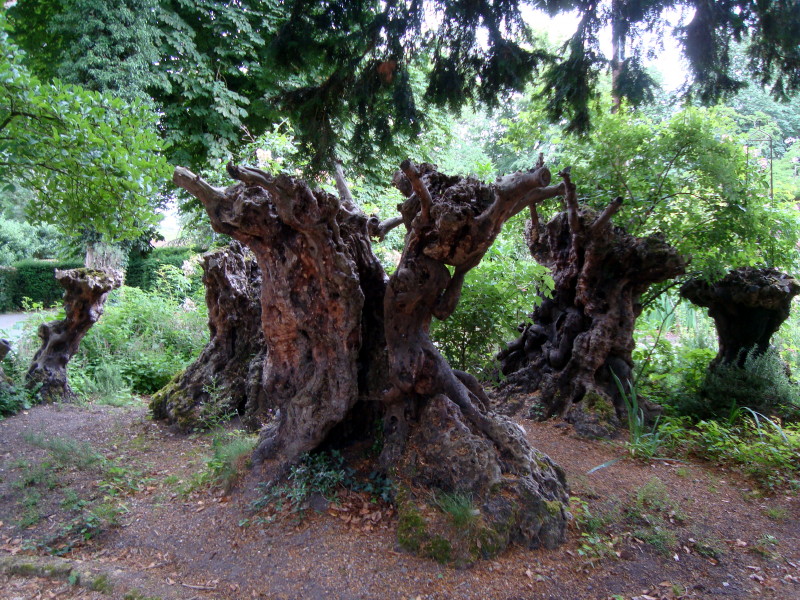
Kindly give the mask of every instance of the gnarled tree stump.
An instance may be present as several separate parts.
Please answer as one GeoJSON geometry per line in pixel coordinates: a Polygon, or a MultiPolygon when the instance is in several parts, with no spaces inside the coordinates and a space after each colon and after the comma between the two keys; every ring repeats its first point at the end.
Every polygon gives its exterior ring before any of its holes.
{"type": "Polygon", "coordinates": [[[506,220],[530,205],[563,193],[564,185],[549,186],[549,172],[541,165],[531,173],[517,173],[488,186],[470,180],[442,175],[429,165],[418,168],[408,161],[394,181],[408,198],[401,208],[402,217],[380,223],[367,219],[353,204],[339,172],[340,199],[287,176],[272,177],[261,170],[229,166],[229,174],[242,182],[225,190],[214,188],[183,168],[176,168],[173,180],[202,201],[216,230],[233,236],[253,249],[262,272],[262,326],[268,353],[264,391],[278,409],[279,416],[264,432],[255,457],[273,459],[284,464],[321,445],[374,432],[363,415],[384,418],[384,446],[378,462],[402,487],[403,504],[430,501],[430,490],[418,495],[419,488],[471,495],[479,510],[479,520],[491,534],[484,540],[483,552],[497,552],[511,542],[552,547],[563,539],[566,519],[567,488],[563,472],[548,458],[530,447],[518,425],[487,410],[485,396],[474,377],[450,369],[427,336],[431,317],[446,318],[456,307],[465,274],[480,261],[506,220]],[[403,257],[387,288],[385,274],[372,253],[367,231],[379,237],[402,222],[408,229],[403,257]]]}
{"type": "Polygon", "coordinates": [[[91,327],[102,315],[106,298],[109,292],[122,284],[123,278],[121,272],[81,268],[68,270],[55,270],[55,277],[61,286],[65,288],[64,300],[65,318],[61,320],[40,324],[37,334],[42,341],[42,345],[35,355],[26,376],[26,387],[35,391],[42,401],[49,402],[62,400],[69,401],[74,399],[74,394],[69,386],[66,369],[67,364],[77,351],[81,340],[91,327]]]}
{"type": "MultiPolygon", "coordinates": [[[[319,446],[334,428],[348,421],[355,422],[370,411],[370,401],[380,398],[386,367],[382,309],[386,277],[368,242],[367,219],[347,201],[321,190],[310,188],[305,182],[284,175],[273,177],[259,170],[229,165],[228,174],[242,182],[225,190],[214,188],[182,167],[175,170],[173,181],[201,200],[216,231],[228,234],[249,247],[255,255],[262,275],[260,302],[266,354],[261,398],[277,411],[278,417],[263,432],[255,455],[257,459],[269,458],[286,465],[319,446]]],[[[253,412],[259,415],[262,407],[254,407],[253,412]]]]}
{"type": "Polygon", "coordinates": [[[500,549],[513,541],[529,547],[553,547],[564,539],[568,493],[564,473],[547,457],[530,447],[520,426],[488,410],[488,400],[476,380],[465,373],[453,371],[428,337],[431,318],[446,319],[456,308],[466,273],[478,264],[507,220],[527,207],[563,193],[564,185],[549,186],[550,173],[541,163],[533,172],[508,175],[489,187],[475,180],[444,176],[429,164],[418,167],[407,161],[401,167],[404,177],[395,177],[396,186],[409,198],[400,208],[407,231],[402,258],[389,283],[385,301],[386,337],[390,357],[392,386],[385,398],[383,466],[394,465],[400,478],[427,489],[436,489],[449,493],[468,493],[475,500],[483,522],[498,535],[494,543],[500,549]]]}
{"type": "Polygon", "coordinates": [[[233,413],[246,414],[245,421],[256,430],[267,417],[258,413],[266,408],[266,402],[258,396],[263,393],[262,380],[266,348],[262,332],[260,299],[261,275],[254,255],[235,241],[228,247],[204,254],[202,264],[206,304],[208,308],[210,339],[198,358],[171,382],[153,396],[150,406],[155,418],[164,420],[184,431],[206,427],[217,418],[233,413]]]}
{"type": "Polygon", "coordinates": [[[800,292],[800,282],[790,276],[772,268],[742,267],[731,271],[722,279],[714,283],[699,279],[690,280],[681,287],[680,294],[695,304],[709,308],[709,314],[715,321],[719,343],[719,352],[711,364],[711,368],[725,364],[734,364],[743,367],[748,354],[751,350],[761,355],[769,348],[771,338],[790,314],[792,298],[800,292]]]}
{"type": "MultiPolygon", "coordinates": [[[[634,325],[642,309],[640,299],[650,285],[670,279],[685,272],[685,260],[659,236],[634,237],[612,224],[611,218],[621,207],[621,198],[616,198],[600,214],[587,207],[579,207],[574,185],[568,183],[566,210],[556,215],[546,224],[540,223],[535,212],[526,232],[528,246],[534,258],[551,269],[555,284],[552,297],[544,299],[531,315],[533,322],[522,326],[521,336],[498,355],[503,373],[508,376],[499,395],[508,397],[512,393],[539,391],[541,408],[534,415],[548,418],[559,414],[574,423],[579,433],[593,437],[610,436],[619,425],[619,418],[627,414],[626,405],[612,376],[612,372],[624,383],[631,378],[634,325]]],[[[641,407],[647,412],[656,412],[658,407],[647,404],[641,407]]]]}

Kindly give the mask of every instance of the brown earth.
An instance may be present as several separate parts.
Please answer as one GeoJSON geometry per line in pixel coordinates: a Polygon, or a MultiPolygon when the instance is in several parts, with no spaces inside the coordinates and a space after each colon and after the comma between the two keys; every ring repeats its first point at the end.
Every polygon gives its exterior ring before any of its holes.
{"type": "Polygon", "coordinates": [[[257,497],[254,473],[228,493],[208,481],[206,463],[211,451],[211,435],[180,436],[149,420],[144,401],[128,407],[58,405],[40,406],[0,422],[0,598],[11,600],[48,598],[213,599],[481,599],[734,598],[800,598],[800,506],[796,494],[764,497],[735,472],[700,462],[622,460],[588,474],[593,467],[626,455],[622,443],[581,440],[563,423],[522,421],[532,445],[548,454],[566,470],[572,489],[575,516],[567,544],[553,551],[515,549],[466,569],[457,569],[403,552],[396,540],[397,517],[391,507],[344,491],[339,505],[328,505],[318,497],[302,520],[279,512],[254,514],[249,505],[257,497]]]}

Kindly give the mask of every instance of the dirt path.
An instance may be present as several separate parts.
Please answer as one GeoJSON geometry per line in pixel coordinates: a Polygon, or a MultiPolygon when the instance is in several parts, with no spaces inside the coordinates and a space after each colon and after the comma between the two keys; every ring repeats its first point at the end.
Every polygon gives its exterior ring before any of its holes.
{"type": "Polygon", "coordinates": [[[0,599],[20,598],[305,599],[521,599],[692,598],[800,598],[800,509],[796,496],[759,497],[744,479],[713,465],[623,460],[587,475],[589,469],[624,454],[620,445],[577,439],[568,427],[523,421],[532,443],[566,468],[576,499],[573,511],[582,527],[572,526],[568,543],[554,551],[516,549],[461,571],[402,552],[395,539],[396,516],[373,522],[347,517],[346,508],[309,513],[302,521],[284,517],[273,522],[251,510],[255,479],[226,494],[202,476],[211,445],[210,435],[179,437],[148,419],[143,404],[120,408],[101,406],[40,406],[0,423],[0,599]]]}

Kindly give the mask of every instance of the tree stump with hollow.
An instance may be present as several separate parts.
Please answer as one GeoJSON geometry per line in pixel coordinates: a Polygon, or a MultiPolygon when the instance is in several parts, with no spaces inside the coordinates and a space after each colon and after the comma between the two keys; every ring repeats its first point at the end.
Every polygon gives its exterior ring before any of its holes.
{"type": "Polygon", "coordinates": [[[455,310],[467,272],[478,264],[508,219],[545,199],[563,194],[564,185],[549,186],[550,172],[540,163],[532,172],[511,174],[488,186],[475,180],[443,175],[430,164],[415,166],[407,160],[401,167],[403,177],[395,177],[396,185],[408,198],[400,208],[407,231],[402,257],[395,273],[391,276],[385,300],[386,336],[391,368],[391,387],[384,400],[384,447],[380,462],[386,467],[394,465],[397,475],[414,489],[470,494],[488,530],[497,533],[493,543],[501,549],[513,541],[527,547],[553,547],[564,540],[568,491],[563,471],[546,456],[530,447],[520,426],[489,410],[486,396],[474,376],[452,370],[428,336],[431,318],[445,319],[455,310]]]}
{"type": "Polygon", "coordinates": [[[118,271],[104,271],[93,269],[80,268],[68,270],[55,270],[55,277],[61,286],[65,288],[64,299],[65,318],[40,325],[37,333],[43,344],[35,354],[26,376],[26,387],[36,393],[43,402],[74,401],[75,395],[69,385],[66,368],[69,361],[77,351],[81,340],[103,313],[105,301],[109,292],[121,286],[123,279],[122,273],[118,271]]]}
{"type": "MultiPolygon", "coordinates": [[[[407,198],[398,217],[381,224],[366,218],[354,205],[338,173],[340,199],[288,176],[273,177],[256,169],[229,165],[229,174],[241,182],[225,190],[215,188],[182,167],[175,170],[174,182],[202,200],[215,230],[231,235],[254,250],[262,273],[262,325],[267,351],[264,391],[278,409],[278,418],[263,431],[255,457],[284,465],[323,445],[343,444],[357,436],[373,435],[376,417],[383,421],[383,447],[377,465],[400,485],[404,512],[414,503],[430,503],[432,494],[462,494],[474,501],[484,536],[475,541],[483,554],[494,554],[514,541],[528,547],[557,545],[564,539],[568,491],[563,472],[549,458],[530,447],[520,426],[489,411],[485,395],[474,377],[452,370],[427,337],[431,318],[445,319],[455,309],[466,273],[480,261],[507,219],[544,199],[563,194],[564,185],[549,186],[549,171],[541,164],[533,172],[510,175],[489,186],[473,180],[439,174],[433,166],[405,163],[394,181],[407,198]],[[369,233],[379,236],[402,223],[408,230],[402,260],[389,284],[370,247],[369,233]]],[[[423,545],[435,538],[423,532],[423,545]]]]}
{"type": "MultiPolygon", "coordinates": [[[[536,417],[562,416],[574,424],[578,432],[589,437],[606,437],[614,434],[627,413],[626,403],[612,375],[616,375],[626,390],[632,376],[635,321],[642,311],[641,296],[652,284],[668,280],[685,271],[685,260],[659,236],[636,237],[613,225],[611,218],[621,208],[622,198],[615,199],[601,212],[579,206],[575,186],[569,182],[565,198],[566,208],[547,223],[541,223],[534,212],[526,230],[527,242],[533,258],[551,269],[555,285],[551,297],[543,299],[531,316],[532,322],[521,326],[521,336],[498,354],[502,371],[507,377],[499,394],[501,398],[514,394],[538,392],[536,417]]],[[[642,401],[641,409],[649,416],[659,413],[659,407],[642,401]]]]}

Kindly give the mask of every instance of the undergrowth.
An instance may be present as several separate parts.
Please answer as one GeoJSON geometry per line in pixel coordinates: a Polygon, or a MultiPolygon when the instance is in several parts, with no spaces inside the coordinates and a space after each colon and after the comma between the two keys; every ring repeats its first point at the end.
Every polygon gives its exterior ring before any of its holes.
{"type": "Polygon", "coordinates": [[[361,476],[352,468],[346,465],[344,458],[338,450],[303,455],[298,463],[290,468],[284,482],[279,484],[260,484],[261,495],[250,505],[255,512],[270,507],[278,511],[285,510],[292,514],[301,516],[308,508],[311,497],[316,494],[330,501],[338,489],[345,489],[370,495],[374,501],[390,502],[393,498],[394,490],[390,479],[377,472],[371,472],[367,478],[361,476]]]}

